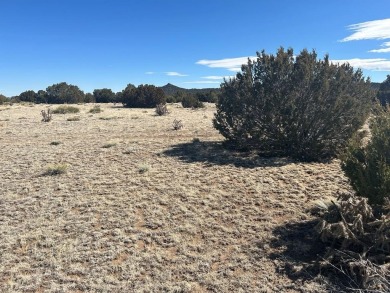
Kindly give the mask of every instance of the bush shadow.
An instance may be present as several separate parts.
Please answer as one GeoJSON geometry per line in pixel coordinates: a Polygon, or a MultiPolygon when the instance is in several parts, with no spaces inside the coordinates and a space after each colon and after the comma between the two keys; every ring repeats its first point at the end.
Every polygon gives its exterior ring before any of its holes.
{"type": "Polygon", "coordinates": [[[165,150],[162,154],[167,156],[176,157],[181,160],[188,163],[201,162],[209,166],[216,165],[233,165],[236,167],[250,168],[263,167],[279,167],[293,163],[295,161],[289,158],[281,157],[262,157],[257,152],[251,151],[238,151],[226,148],[222,142],[218,142],[210,141],[206,142],[198,141],[194,141],[189,143],[183,143],[171,146],[171,149],[165,150]]]}
{"type": "MultiPolygon", "coordinates": [[[[277,263],[276,271],[285,275],[296,283],[303,283],[309,281],[314,281],[319,283],[323,286],[330,292],[348,292],[351,285],[347,279],[329,270],[324,270],[320,264],[323,261],[327,251],[327,246],[320,240],[319,236],[315,230],[315,227],[319,222],[318,218],[313,220],[286,223],[273,229],[272,233],[274,237],[269,243],[270,251],[267,256],[277,263]]],[[[263,243],[256,243],[257,251],[261,252],[264,245],[263,243]]]]}

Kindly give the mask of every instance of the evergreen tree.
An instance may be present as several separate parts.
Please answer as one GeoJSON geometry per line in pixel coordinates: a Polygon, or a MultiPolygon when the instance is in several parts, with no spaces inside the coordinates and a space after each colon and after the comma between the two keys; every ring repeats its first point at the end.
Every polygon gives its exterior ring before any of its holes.
{"type": "Polygon", "coordinates": [[[381,83],[379,89],[378,94],[378,98],[382,106],[386,106],[390,104],[390,75],[387,75],[387,76],[386,80],[381,83]]]}
{"type": "Polygon", "coordinates": [[[365,80],[360,69],[356,71],[348,64],[332,64],[327,56],[322,60],[317,60],[317,55],[315,51],[311,52],[304,50],[295,58],[292,49],[285,50],[281,47],[275,55],[267,54],[263,51],[257,54],[257,60],[242,66],[242,72],[237,74],[235,78],[229,80],[225,80],[221,86],[221,94],[217,103],[217,111],[214,121],[214,126],[226,138],[228,143],[236,148],[243,149],[256,149],[267,155],[291,156],[300,160],[317,160],[333,157],[344,147],[351,136],[363,123],[368,115],[373,96],[369,80],[365,80]]]}
{"type": "Polygon", "coordinates": [[[144,108],[153,108],[160,104],[165,104],[166,100],[165,94],[164,94],[163,90],[152,85],[141,85],[136,88],[129,84],[124,91],[122,95],[122,102],[125,107],[144,108]]]}

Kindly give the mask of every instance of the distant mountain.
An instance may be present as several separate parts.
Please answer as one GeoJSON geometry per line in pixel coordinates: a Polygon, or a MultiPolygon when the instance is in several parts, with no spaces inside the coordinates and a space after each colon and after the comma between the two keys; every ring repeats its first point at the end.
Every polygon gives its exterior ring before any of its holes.
{"type": "Polygon", "coordinates": [[[218,92],[221,90],[218,88],[212,88],[194,89],[196,88],[191,89],[187,89],[176,86],[172,84],[169,83],[165,85],[161,87],[160,87],[164,92],[167,95],[173,95],[178,92],[185,92],[194,94],[199,93],[209,93],[210,91],[214,91],[218,92]]]}
{"type": "MultiPolygon", "coordinates": [[[[171,96],[178,92],[185,92],[194,94],[199,93],[208,93],[212,91],[219,93],[220,92],[220,88],[212,88],[194,89],[196,88],[191,89],[187,89],[176,86],[172,84],[169,83],[165,85],[160,87],[164,92],[166,95],[171,96]]],[[[380,83],[375,82],[371,82],[371,88],[375,90],[379,90],[380,83]]]]}

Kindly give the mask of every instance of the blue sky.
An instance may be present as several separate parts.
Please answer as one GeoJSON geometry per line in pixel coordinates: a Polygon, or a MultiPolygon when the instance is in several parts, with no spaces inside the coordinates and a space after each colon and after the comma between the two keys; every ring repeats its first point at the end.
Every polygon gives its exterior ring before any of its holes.
{"type": "Polygon", "coordinates": [[[264,49],[268,53],[275,53],[280,46],[293,48],[296,54],[303,49],[315,49],[321,59],[327,52],[332,60],[349,61],[355,68],[361,67],[366,75],[376,82],[382,82],[390,72],[390,0],[371,1],[351,0],[305,1],[281,0],[277,1],[189,0],[142,0],[137,1],[99,0],[0,0],[0,93],[8,96],[17,95],[26,90],[38,90],[63,81],[76,85],[86,92],[101,88],[109,88],[119,92],[129,83],[163,85],[169,82],[181,87],[190,88],[219,87],[222,78],[234,75],[242,62],[264,49]]]}

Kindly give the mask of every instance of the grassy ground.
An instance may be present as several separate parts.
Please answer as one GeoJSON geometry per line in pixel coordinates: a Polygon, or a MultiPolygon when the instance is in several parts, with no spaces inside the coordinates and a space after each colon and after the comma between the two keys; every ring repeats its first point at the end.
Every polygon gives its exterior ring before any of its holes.
{"type": "Polygon", "coordinates": [[[26,105],[0,106],[0,292],[300,292],[326,292],[333,286],[320,276],[316,276],[302,269],[322,247],[311,245],[313,218],[308,211],[316,200],[336,196],[338,192],[349,188],[337,161],[328,164],[314,163],[296,163],[287,159],[262,159],[253,154],[235,154],[222,149],[220,145],[222,138],[211,126],[215,108],[212,104],[201,110],[184,109],[177,105],[169,105],[170,115],[156,116],[153,109],[127,109],[110,105],[101,105],[102,113],[90,114],[93,105],[76,105],[80,110],[78,121],[67,121],[71,114],[55,115],[50,123],[41,122],[41,112],[47,105],[26,105]],[[177,131],[172,130],[173,119],[183,120],[184,128],[177,131]],[[50,168],[59,168],[62,172],[49,173],[50,168]]]}

